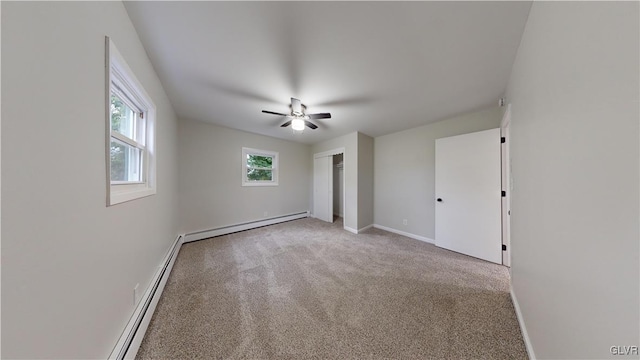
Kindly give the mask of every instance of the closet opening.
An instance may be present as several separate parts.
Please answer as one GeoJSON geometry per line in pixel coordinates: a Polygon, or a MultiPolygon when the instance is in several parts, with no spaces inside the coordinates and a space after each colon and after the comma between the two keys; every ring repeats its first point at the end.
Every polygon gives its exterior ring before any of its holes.
{"type": "Polygon", "coordinates": [[[333,180],[332,184],[333,188],[333,221],[339,221],[343,222],[344,216],[344,153],[333,155],[333,180]]]}
{"type": "Polygon", "coordinates": [[[340,148],[320,153],[314,154],[313,179],[313,212],[312,216],[320,220],[332,223],[338,219],[344,225],[344,218],[348,216],[345,201],[346,196],[344,156],[344,148],[340,148]]]}

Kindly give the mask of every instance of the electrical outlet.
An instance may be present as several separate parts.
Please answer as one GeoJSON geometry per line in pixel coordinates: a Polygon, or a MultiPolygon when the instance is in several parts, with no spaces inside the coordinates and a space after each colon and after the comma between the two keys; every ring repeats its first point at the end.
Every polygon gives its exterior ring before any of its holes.
{"type": "Polygon", "coordinates": [[[263,215],[265,217],[269,216],[268,215],[268,213],[266,210],[263,215]]]}
{"type": "Polygon", "coordinates": [[[407,219],[403,219],[403,225],[407,225],[408,221],[407,223],[407,219]]]}
{"type": "Polygon", "coordinates": [[[134,307],[138,302],[138,293],[139,283],[134,287],[133,294],[133,301],[134,307]]]}

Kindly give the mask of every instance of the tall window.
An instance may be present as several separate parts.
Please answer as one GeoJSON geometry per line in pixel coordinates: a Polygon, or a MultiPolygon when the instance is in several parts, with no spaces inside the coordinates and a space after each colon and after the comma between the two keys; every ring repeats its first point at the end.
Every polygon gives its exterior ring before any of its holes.
{"type": "Polygon", "coordinates": [[[270,151],[246,148],[242,148],[242,155],[243,175],[242,186],[278,186],[278,153],[270,151]]]}
{"type": "Polygon", "coordinates": [[[108,131],[107,152],[108,196],[108,206],[150,195],[155,194],[155,161],[154,140],[155,106],[113,43],[107,38],[106,45],[108,68],[107,75],[108,92],[107,101],[107,127],[108,131]]]}
{"type": "Polygon", "coordinates": [[[144,167],[146,154],[145,140],[146,130],[144,118],[144,113],[116,87],[113,85],[110,100],[111,131],[110,150],[110,173],[111,184],[118,184],[137,183],[144,182],[146,176],[144,167]]]}

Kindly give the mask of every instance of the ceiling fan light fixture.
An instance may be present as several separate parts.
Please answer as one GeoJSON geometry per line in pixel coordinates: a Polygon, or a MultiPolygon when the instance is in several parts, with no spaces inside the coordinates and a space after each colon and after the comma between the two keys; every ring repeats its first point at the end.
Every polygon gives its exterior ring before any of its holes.
{"type": "Polygon", "coordinates": [[[261,112],[284,117],[288,120],[279,126],[285,128],[291,126],[293,132],[298,134],[303,132],[306,126],[313,130],[318,129],[318,126],[309,120],[328,119],[332,118],[330,113],[325,113],[305,114],[306,106],[302,104],[299,99],[291,98],[290,113],[287,114],[264,110],[261,112]]]}
{"type": "Polygon", "coordinates": [[[292,129],[292,130],[297,131],[303,131],[305,126],[304,120],[301,118],[294,118],[291,123],[292,129]]]}

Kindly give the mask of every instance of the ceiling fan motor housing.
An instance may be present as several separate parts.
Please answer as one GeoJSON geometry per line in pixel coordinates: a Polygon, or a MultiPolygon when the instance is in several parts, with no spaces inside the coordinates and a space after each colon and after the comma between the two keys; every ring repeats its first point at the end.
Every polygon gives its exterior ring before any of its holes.
{"type": "Polygon", "coordinates": [[[291,107],[292,115],[299,116],[305,115],[304,114],[303,108],[304,106],[299,99],[291,98],[291,107]]]}

